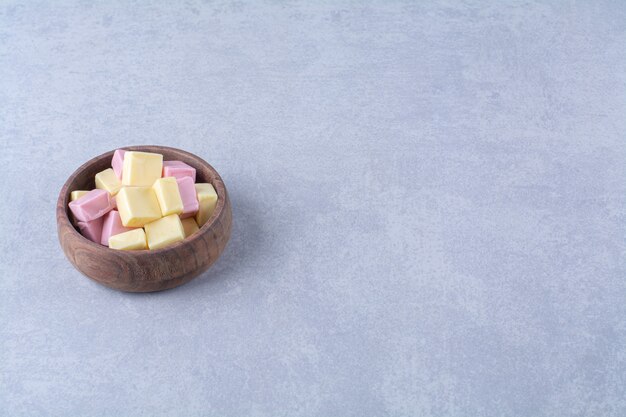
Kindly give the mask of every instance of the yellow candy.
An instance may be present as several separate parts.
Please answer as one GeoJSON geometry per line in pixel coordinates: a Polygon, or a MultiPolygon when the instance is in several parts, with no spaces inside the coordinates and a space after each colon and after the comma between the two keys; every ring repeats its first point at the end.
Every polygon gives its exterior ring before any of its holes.
{"type": "Polygon", "coordinates": [[[172,214],[179,214],[183,212],[183,204],[175,176],[157,179],[152,186],[160,206],[162,216],[166,216],[172,214]]]}
{"type": "Polygon", "coordinates": [[[108,191],[112,195],[116,195],[122,186],[120,181],[113,170],[109,168],[102,171],[95,175],[95,184],[97,189],[102,189],[108,191]]]}
{"type": "Polygon", "coordinates": [[[151,250],[155,249],[159,249],[167,246],[182,240],[185,238],[184,228],[178,215],[172,214],[145,225],[145,230],[148,242],[148,246],[151,250]]]}
{"type": "Polygon", "coordinates": [[[125,186],[152,186],[155,181],[161,177],[163,156],[159,154],[143,152],[127,151],[124,156],[122,175],[122,184],[125,186]]]}
{"type": "Polygon", "coordinates": [[[160,218],[161,218],[161,210],[156,195],[151,187],[123,187],[119,192],[116,197],[117,206],[122,223],[126,227],[141,227],[160,218]]]}
{"type": "Polygon", "coordinates": [[[195,185],[197,196],[199,203],[199,210],[195,218],[199,227],[202,227],[207,220],[211,217],[216,206],[218,198],[217,194],[213,186],[207,183],[197,183],[195,185]]]}
{"type": "Polygon", "coordinates": [[[183,226],[185,237],[186,238],[193,234],[199,230],[199,228],[194,218],[185,218],[187,219],[182,219],[181,222],[183,226]]]}
{"type": "Polygon", "coordinates": [[[140,228],[111,236],[109,238],[109,247],[113,249],[124,250],[138,250],[147,249],[146,235],[143,229],[140,228]]]}
{"type": "Polygon", "coordinates": [[[77,191],[72,191],[70,197],[70,201],[74,201],[78,199],[89,192],[90,191],[79,190],[75,190],[77,191]]]}

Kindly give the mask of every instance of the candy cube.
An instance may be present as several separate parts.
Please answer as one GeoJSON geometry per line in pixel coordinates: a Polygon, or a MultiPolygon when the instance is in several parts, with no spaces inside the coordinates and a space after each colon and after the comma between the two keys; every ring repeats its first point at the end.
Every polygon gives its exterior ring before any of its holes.
{"type": "Polygon", "coordinates": [[[156,195],[151,187],[123,187],[116,196],[116,202],[123,226],[128,227],[141,227],[148,223],[161,218],[161,210],[156,195]]]}
{"type": "Polygon", "coordinates": [[[72,191],[70,195],[70,201],[74,201],[81,197],[89,192],[90,191],[79,190],[75,190],[77,191],[72,191]]]}
{"type": "Polygon", "coordinates": [[[82,235],[93,242],[100,243],[103,223],[103,217],[100,217],[93,220],[86,222],[78,221],[77,225],[82,235]]]}
{"type": "Polygon", "coordinates": [[[181,161],[163,161],[163,177],[174,177],[176,178],[191,177],[195,184],[196,178],[196,169],[185,163],[181,161]]]}
{"type": "Polygon", "coordinates": [[[185,235],[185,239],[186,238],[190,236],[199,230],[199,228],[194,218],[186,218],[181,220],[183,227],[185,235]]]}
{"type": "Polygon", "coordinates": [[[177,178],[171,177],[157,179],[152,186],[160,206],[162,216],[166,216],[172,214],[179,214],[183,212],[183,202],[180,195],[176,179],[177,178]]]}
{"type": "Polygon", "coordinates": [[[120,181],[122,179],[122,175],[123,167],[124,156],[126,152],[127,151],[119,149],[114,152],[114,153],[111,164],[112,168],[116,175],[120,181]]]}
{"type": "Polygon", "coordinates": [[[199,209],[196,215],[196,221],[199,227],[202,227],[214,212],[218,198],[217,194],[213,186],[207,183],[199,183],[194,185],[199,203],[199,209]]]}
{"type": "Polygon", "coordinates": [[[134,229],[128,228],[123,226],[118,210],[113,210],[102,217],[103,221],[101,228],[102,232],[101,235],[101,239],[98,241],[103,245],[108,246],[110,237],[115,235],[129,231],[134,229]]]}
{"type": "Polygon", "coordinates": [[[122,185],[115,173],[111,168],[109,168],[102,171],[95,175],[95,184],[97,189],[102,189],[107,191],[113,196],[117,194],[120,189],[122,185]]]}
{"type": "Polygon", "coordinates": [[[138,250],[147,249],[146,236],[145,232],[142,228],[138,228],[129,231],[112,236],[109,239],[109,247],[113,249],[124,250],[138,250]]]}
{"type": "Polygon", "coordinates": [[[148,243],[148,246],[150,250],[162,248],[182,240],[185,238],[184,228],[178,215],[172,214],[145,225],[145,231],[148,243]]]}
{"type": "Polygon", "coordinates": [[[127,151],[124,156],[122,175],[122,184],[125,186],[152,186],[157,179],[161,178],[162,170],[162,162],[163,156],[159,154],[143,152],[127,151]]]}
{"type": "Polygon", "coordinates": [[[184,177],[176,180],[181,198],[183,203],[183,209],[182,214],[180,214],[181,219],[193,216],[198,212],[199,207],[199,203],[196,194],[196,189],[194,185],[194,181],[189,177],[184,177]]]}
{"type": "Polygon", "coordinates": [[[69,203],[69,207],[77,221],[83,222],[87,222],[101,217],[112,209],[112,204],[110,199],[110,195],[107,191],[95,188],[76,200],[69,203]]]}

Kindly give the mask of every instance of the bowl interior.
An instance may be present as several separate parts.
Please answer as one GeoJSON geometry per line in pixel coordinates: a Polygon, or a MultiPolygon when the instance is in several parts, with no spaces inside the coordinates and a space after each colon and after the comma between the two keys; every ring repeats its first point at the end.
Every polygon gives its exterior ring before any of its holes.
{"type": "MultiPolygon", "coordinates": [[[[196,169],[196,183],[211,183],[214,187],[218,195],[218,202],[215,210],[212,216],[203,226],[201,230],[209,227],[212,221],[218,216],[224,205],[225,191],[223,184],[219,175],[207,162],[192,154],[178,149],[160,146],[128,146],[120,149],[137,151],[159,153],[163,155],[164,161],[173,160],[183,161],[196,169]]],[[[77,190],[91,190],[95,188],[95,175],[99,172],[111,167],[111,161],[114,151],[110,151],[92,159],[84,164],[75,171],[67,181],[63,189],[61,197],[65,211],[66,220],[71,224],[71,217],[69,208],[70,192],[77,190]]],[[[192,236],[174,245],[181,244],[188,240],[194,238],[192,236]]],[[[85,238],[89,242],[108,250],[105,246],[89,241],[85,238]]],[[[72,229],[82,237],[76,227],[72,225],[72,229]]],[[[150,251],[133,251],[133,253],[146,252],[154,253],[154,250],[150,251]]],[[[156,250],[158,251],[162,250],[175,246],[172,245],[166,248],[156,250]]]]}

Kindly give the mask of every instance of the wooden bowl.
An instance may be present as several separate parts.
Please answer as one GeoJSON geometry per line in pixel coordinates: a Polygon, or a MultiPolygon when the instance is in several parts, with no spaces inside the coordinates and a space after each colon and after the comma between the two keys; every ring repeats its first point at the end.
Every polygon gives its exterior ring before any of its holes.
{"type": "Polygon", "coordinates": [[[225,248],[231,233],[232,217],[231,206],[226,188],[220,176],[211,165],[193,154],[174,148],[159,146],[132,146],[121,149],[158,153],[162,154],[165,160],[181,160],[197,169],[197,182],[207,182],[213,185],[218,195],[217,206],[211,218],[193,235],[183,241],[158,250],[120,251],[111,249],[88,240],[79,233],[70,220],[68,205],[71,191],[78,190],[90,190],[95,188],[94,181],[95,174],[111,166],[113,150],[92,159],[77,169],[68,179],[59,194],[56,216],[59,241],[67,258],[81,273],[100,283],[115,289],[132,292],[147,292],[165,290],[184,284],[209,268],[218,258],[225,248]]]}

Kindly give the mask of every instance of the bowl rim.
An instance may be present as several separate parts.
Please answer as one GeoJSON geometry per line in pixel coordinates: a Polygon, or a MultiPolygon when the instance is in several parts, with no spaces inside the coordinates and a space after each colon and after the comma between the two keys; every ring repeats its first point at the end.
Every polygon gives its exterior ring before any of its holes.
{"type": "Polygon", "coordinates": [[[127,151],[154,152],[154,148],[174,151],[182,153],[201,164],[213,174],[213,180],[217,183],[211,182],[215,189],[218,196],[218,201],[215,210],[211,216],[199,230],[191,236],[166,247],[152,250],[148,249],[122,251],[128,255],[138,257],[146,257],[160,255],[169,252],[174,252],[179,248],[183,246],[188,245],[210,231],[212,226],[221,214],[224,208],[227,197],[227,192],[223,181],[219,173],[208,162],[196,155],[187,151],[172,147],[159,145],[131,145],[117,148],[113,150],[105,152],[90,159],[77,168],[66,180],[59,193],[58,202],[58,207],[62,212],[61,217],[57,212],[57,223],[61,222],[66,224],[71,229],[71,233],[74,233],[86,242],[86,244],[98,250],[107,251],[120,251],[92,241],[83,236],[76,228],[69,218],[69,203],[71,191],[69,185],[74,180],[89,166],[97,162],[107,156],[113,157],[115,150],[121,149],[127,151]]]}

